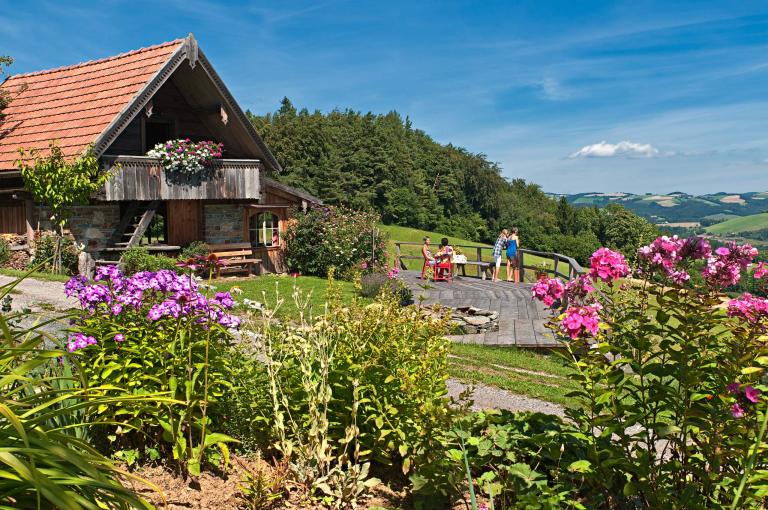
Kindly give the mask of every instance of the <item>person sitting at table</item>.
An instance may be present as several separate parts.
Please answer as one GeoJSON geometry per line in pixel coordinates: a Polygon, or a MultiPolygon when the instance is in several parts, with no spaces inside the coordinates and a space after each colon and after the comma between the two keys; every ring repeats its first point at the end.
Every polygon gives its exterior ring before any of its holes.
{"type": "Polygon", "coordinates": [[[439,261],[447,260],[451,261],[454,252],[453,248],[449,244],[448,238],[441,238],[441,247],[435,255],[435,259],[439,261]]]}
{"type": "Polygon", "coordinates": [[[422,280],[424,276],[424,269],[429,266],[431,267],[435,265],[436,261],[435,258],[430,249],[430,239],[427,235],[423,239],[422,251],[422,255],[424,259],[422,274],[422,280]]]}

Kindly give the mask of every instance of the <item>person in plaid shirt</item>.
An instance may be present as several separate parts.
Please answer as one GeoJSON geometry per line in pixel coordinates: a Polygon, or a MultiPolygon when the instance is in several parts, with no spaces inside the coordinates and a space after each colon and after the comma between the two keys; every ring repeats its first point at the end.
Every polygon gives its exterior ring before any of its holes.
{"type": "Polygon", "coordinates": [[[496,282],[500,280],[498,278],[502,259],[502,254],[506,248],[508,233],[507,229],[503,229],[500,233],[495,243],[493,248],[492,255],[494,259],[495,266],[494,267],[492,281],[496,282]]]}

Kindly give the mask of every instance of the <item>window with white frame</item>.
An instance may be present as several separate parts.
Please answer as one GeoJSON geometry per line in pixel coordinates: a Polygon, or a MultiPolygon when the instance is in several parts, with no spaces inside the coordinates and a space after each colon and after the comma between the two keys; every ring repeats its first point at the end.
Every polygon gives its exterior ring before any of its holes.
{"type": "Polygon", "coordinates": [[[279,246],[279,217],[275,214],[271,212],[261,212],[250,216],[249,221],[249,235],[251,243],[258,247],[275,247],[279,246]]]}

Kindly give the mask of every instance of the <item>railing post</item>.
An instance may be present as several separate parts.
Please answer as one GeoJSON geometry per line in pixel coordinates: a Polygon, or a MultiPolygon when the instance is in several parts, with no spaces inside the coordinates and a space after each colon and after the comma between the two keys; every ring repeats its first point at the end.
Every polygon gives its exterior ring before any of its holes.
{"type": "MultiPolygon", "coordinates": [[[[477,247],[476,250],[477,258],[477,262],[482,262],[482,247],[477,247]]],[[[477,274],[478,278],[482,278],[482,276],[484,276],[483,270],[480,264],[479,264],[475,267],[477,267],[477,274]]]]}
{"type": "Polygon", "coordinates": [[[524,283],[525,281],[524,276],[524,252],[521,250],[519,250],[518,262],[519,270],[519,275],[520,283],[524,283]]]}
{"type": "Polygon", "coordinates": [[[553,278],[556,278],[558,275],[558,270],[559,258],[556,253],[554,257],[554,271],[553,278]]]}
{"type": "Polygon", "coordinates": [[[401,256],[401,249],[400,244],[399,242],[395,242],[396,252],[396,267],[399,269],[404,269],[406,268],[402,265],[401,256]]]}

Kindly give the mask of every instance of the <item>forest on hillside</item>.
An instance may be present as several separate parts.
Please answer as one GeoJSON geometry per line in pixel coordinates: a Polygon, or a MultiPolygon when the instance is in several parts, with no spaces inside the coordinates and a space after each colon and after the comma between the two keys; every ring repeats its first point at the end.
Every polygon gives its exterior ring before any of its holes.
{"type": "Polygon", "coordinates": [[[548,197],[538,185],[519,179],[508,180],[502,176],[500,167],[485,156],[451,144],[440,144],[395,111],[384,114],[363,113],[349,109],[336,109],[327,113],[296,108],[288,98],[284,98],[278,110],[261,116],[248,112],[249,118],[283,167],[282,174],[274,177],[287,184],[301,188],[320,197],[328,204],[378,212],[385,223],[436,231],[476,241],[492,242],[501,228],[519,227],[524,244],[530,248],[569,254],[583,262],[600,245],[621,249],[632,255],[639,244],[654,234],[653,226],[620,206],[605,208],[574,208],[565,200],[558,201],[548,197]]]}

